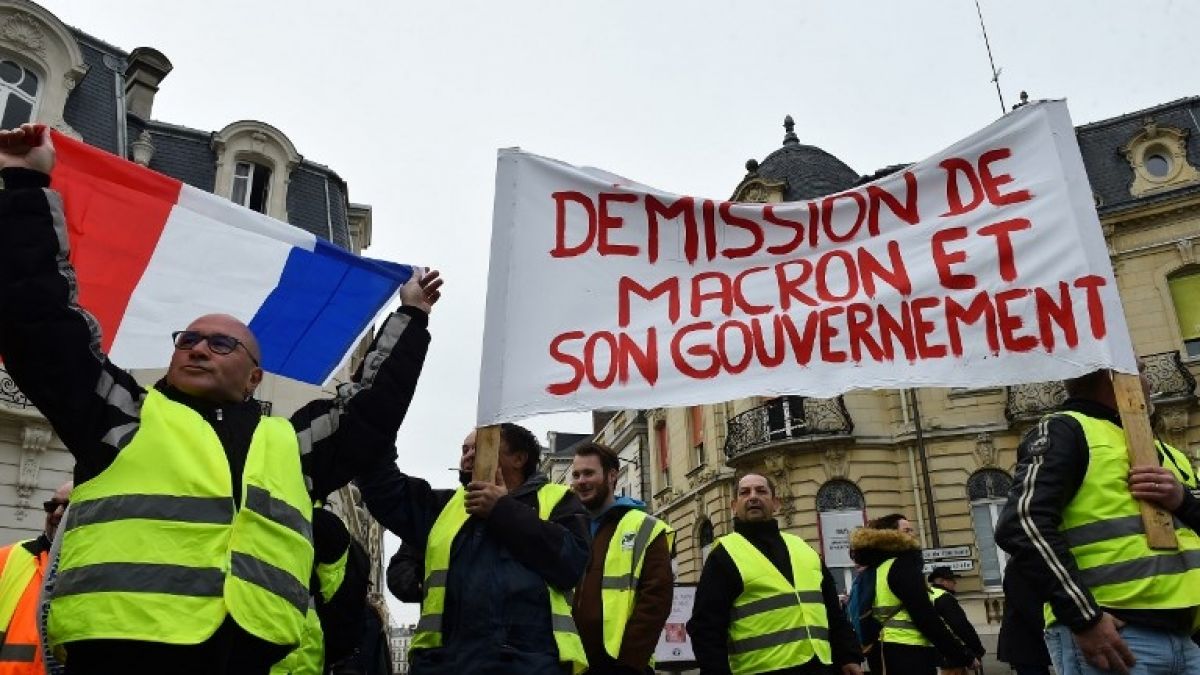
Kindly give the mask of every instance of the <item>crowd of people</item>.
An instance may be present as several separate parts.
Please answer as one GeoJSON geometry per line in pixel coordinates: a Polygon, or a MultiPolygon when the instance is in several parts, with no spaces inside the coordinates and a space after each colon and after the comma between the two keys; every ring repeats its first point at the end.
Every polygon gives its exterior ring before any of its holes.
{"type": "MultiPolygon", "coordinates": [[[[205,314],[171,335],[175,347],[166,376],[145,388],[103,354],[96,321],[79,304],[62,204],[48,184],[55,154],[47,132],[30,126],[0,134],[0,355],[13,380],[45,416],[75,460],[74,478],[46,500],[44,533],[0,549],[0,673],[310,674],[351,671],[365,629],[369,562],[340,520],[322,505],[330,493],[354,480],[371,515],[404,542],[388,567],[388,587],[402,600],[421,604],[409,659],[412,673],[652,673],[655,647],[672,610],[674,531],[637,500],[615,494],[620,459],[612,449],[590,442],[575,449],[569,486],[552,483],[538,470],[541,446],[529,429],[503,423],[495,476],[474,479],[475,434],[461,444],[459,488],[439,490],[396,466],[395,437],[415,391],[430,341],[427,316],[441,295],[438,272],[416,276],[401,289],[402,306],[380,327],[362,364],[334,398],[311,401],[288,418],[266,416],[253,394],[263,376],[260,347],[252,330],[231,315],[205,314]]],[[[1200,502],[1194,468],[1182,451],[1158,442],[1158,465],[1130,467],[1109,372],[1098,371],[1068,382],[1069,401],[1031,430],[1019,446],[1015,486],[996,527],[996,542],[1010,553],[999,655],[1021,673],[1079,673],[1200,673],[1200,651],[1190,638],[1200,622],[1200,502]],[[1141,528],[1138,499],[1173,513],[1177,550],[1151,550],[1141,528]]],[[[717,539],[703,564],[687,629],[700,673],[830,673],[961,674],[978,667],[985,649],[955,597],[956,576],[946,567],[925,574],[919,539],[903,514],[875,518],[849,538],[858,573],[848,596],[842,596],[818,553],[801,537],[779,530],[775,486],[764,474],[739,475],[731,504],[733,530],[717,539]]]]}

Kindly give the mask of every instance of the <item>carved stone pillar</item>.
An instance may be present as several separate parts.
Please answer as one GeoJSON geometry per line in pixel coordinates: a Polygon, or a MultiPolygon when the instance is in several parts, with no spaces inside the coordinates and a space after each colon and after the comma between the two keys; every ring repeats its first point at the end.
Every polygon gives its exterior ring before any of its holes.
{"type": "Polygon", "coordinates": [[[50,428],[42,424],[30,423],[24,426],[22,430],[22,447],[16,487],[18,502],[15,514],[16,520],[23,521],[26,517],[30,505],[30,500],[36,490],[42,457],[53,436],[50,428]]]}

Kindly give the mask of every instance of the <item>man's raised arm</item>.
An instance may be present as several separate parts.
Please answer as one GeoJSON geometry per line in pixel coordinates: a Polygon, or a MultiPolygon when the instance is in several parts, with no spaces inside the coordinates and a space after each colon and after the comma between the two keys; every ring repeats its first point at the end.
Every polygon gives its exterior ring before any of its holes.
{"type": "Polygon", "coordinates": [[[136,429],[145,392],[129,374],[111,364],[101,349],[99,326],[95,319],[79,305],[75,273],[69,262],[69,239],[61,199],[48,185],[56,156],[47,129],[27,124],[18,130],[0,132],[0,172],[5,188],[0,194],[0,356],[17,386],[45,416],[79,464],[80,480],[97,474],[108,466],[136,429]]]}

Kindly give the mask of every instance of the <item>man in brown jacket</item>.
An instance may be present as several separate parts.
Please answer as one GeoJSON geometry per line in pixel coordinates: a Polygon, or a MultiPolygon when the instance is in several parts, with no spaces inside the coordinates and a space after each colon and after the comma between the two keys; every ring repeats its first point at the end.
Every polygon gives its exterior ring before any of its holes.
{"type": "Polygon", "coordinates": [[[589,663],[588,673],[594,675],[650,673],[653,650],[670,612],[673,596],[673,575],[670,563],[674,533],[665,523],[645,513],[645,504],[626,496],[616,497],[614,493],[619,469],[618,456],[611,448],[590,442],[576,450],[571,473],[571,487],[591,514],[592,547],[588,567],[576,590],[573,614],[589,663]]]}

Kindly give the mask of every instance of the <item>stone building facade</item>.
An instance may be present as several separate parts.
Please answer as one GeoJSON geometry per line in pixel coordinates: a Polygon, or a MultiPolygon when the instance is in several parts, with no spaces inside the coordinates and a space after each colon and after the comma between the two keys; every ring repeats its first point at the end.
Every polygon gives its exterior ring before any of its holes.
{"type": "MultiPolygon", "coordinates": [[[[1006,555],[992,542],[993,525],[1012,481],[1018,442],[1028,428],[1066,396],[1060,382],[1049,382],[1005,388],[855,391],[831,400],[798,397],[754,398],[703,406],[622,412],[621,416],[643,418],[649,461],[645,463],[652,509],[677,529],[678,581],[695,582],[712,539],[731,531],[732,478],[738,471],[755,471],[772,477],[782,502],[781,525],[821,549],[842,587],[852,579],[844,542],[846,530],[866,520],[893,512],[906,513],[918,527],[925,547],[945,549],[945,561],[960,572],[959,597],[988,646],[993,646],[1003,606],[1001,587],[1006,555]]],[[[1196,458],[1200,452],[1200,408],[1197,404],[1196,376],[1200,369],[1200,260],[1200,97],[1189,98],[1078,127],[1077,133],[1136,351],[1147,362],[1158,410],[1157,430],[1161,438],[1196,458]]],[[[899,168],[891,167],[863,177],[825,150],[800,143],[788,117],[783,145],[760,162],[751,160],[732,200],[773,202],[803,200],[839,191],[899,168]]],[[[623,417],[617,416],[599,432],[603,435],[623,417]]]]}
{"type": "MultiPolygon", "coordinates": [[[[0,0],[0,127],[9,128],[28,121],[44,123],[68,135],[308,231],[356,254],[371,245],[371,206],[349,202],[347,184],[333,170],[304,157],[285,133],[263,121],[238,120],[217,131],[205,131],[153,119],[153,99],[174,66],[163,53],[147,46],[125,51],[68,25],[42,7],[26,0],[0,0]]],[[[44,420],[20,392],[0,364],[0,544],[37,536],[44,522],[38,505],[71,476],[74,461],[44,420]]],[[[354,488],[345,488],[330,497],[330,504],[372,556],[374,589],[382,589],[382,528],[367,514],[354,488]]],[[[256,394],[273,413],[286,416],[311,399],[335,394],[331,386],[326,390],[268,374],[256,394]]],[[[134,375],[145,385],[155,382],[165,371],[135,371],[134,375]]],[[[381,593],[371,599],[386,621],[387,609],[381,593]]]]}

